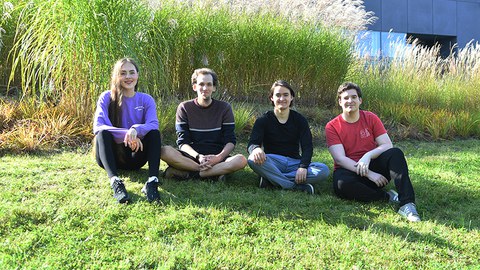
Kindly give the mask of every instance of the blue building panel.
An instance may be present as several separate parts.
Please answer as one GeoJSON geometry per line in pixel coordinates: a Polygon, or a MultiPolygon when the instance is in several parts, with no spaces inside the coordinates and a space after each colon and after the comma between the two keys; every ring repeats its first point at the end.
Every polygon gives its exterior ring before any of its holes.
{"type": "Polygon", "coordinates": [[[365,0],[364,2],[365,10],[374,12],[374,16],[378,18],[377,19],[374,24],[368,26],[369,31],[370,30],[377,31],[382,31],[382,1],[380,0],[365,0]]]}
{"type": "Polygon", "coordinates": [[[407,14],[408,8],[407,10],[408,2],[405,0],[382,0],[382,30],[385,31],[403,32],[406,33],[408,29],[407,18],[407,14]]]}
{"type": "Polygon", "coordinates": [[[411,33],[424,34],[431,34],[433,31],[433,11],[432,4],[433,6],[432,0],[408,0],[408,8],[407,6],[408,14],[408,25],[407,32],[411,33]]]}
{"type": "Polygon", "coordinates": [[[480,4],[478,1],[466,2],[462,2],[458,1],[457,4],[457,32],[458,46],[463,47],[469,42],[473,39],[479,41],[480,33],[480,4]]]}
{"type": "Polygon", "coordinates": [[[403,33],[421,39],[424,43],[429,45],[437,42],[443,46],[452,46],[456,42],[459,48],[463,47],[472,40],[480,42],[480,0],[364,0],[364,4],[366,11],[373,11],[378,20],[375,24],[368,26],[368,30],[384,33],[392,32],[399,33],[403,33]]]}
{"type": "Polygon", "coordinates": [[[457,1],[445,0],[434,0],[433,3],[433,34],[438,35],[457,36],[457,1]]]}

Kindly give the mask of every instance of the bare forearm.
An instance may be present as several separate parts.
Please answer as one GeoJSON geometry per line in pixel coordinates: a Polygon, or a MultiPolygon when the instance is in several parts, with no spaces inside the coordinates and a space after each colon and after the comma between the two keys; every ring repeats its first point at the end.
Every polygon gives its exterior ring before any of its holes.
{"type": "Polygon", "coordinates": [[[381,155],[384,152],[389,149],[393,147],[392,144],[387,144],[389,143],[380,145],[366,153],[365,155],[369,155],[370,157],[370,159],[374,159],[381,155]]]}
{"type": "Polygon", "coordinates": [[[337,159],[335,159],[335,161],[339,166],[343,168],[351,171],[356,172],[356,169],[357,171],[355,164],[356,166],[357,162],[345,156],[337,159]]]}
{"type": "Polygon", "coordinates": [[[234,149],[235,147],[236,146],[232,143],[227,143],[219,154],[216,154],[222,158],[222,160],[226,159],[234,149]]]}
{"type": "Polygon", "coordinates": [[[196,158],[199,153],[194,150],[190,145],[186,144],[182,144],[180,147],[180,151],[181,150],[187,153],[191,156],[196,158]]]}

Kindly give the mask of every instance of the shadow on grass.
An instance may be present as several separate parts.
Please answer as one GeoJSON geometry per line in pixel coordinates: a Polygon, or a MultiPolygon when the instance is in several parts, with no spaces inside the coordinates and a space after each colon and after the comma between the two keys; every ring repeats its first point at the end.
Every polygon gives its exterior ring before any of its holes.
{"type": "MultiPolygon", "coordinates": [[[[378,222],[387,210],[397,215],[393,206],[386,203],[373,203],[367,204],[339,199],[332,193],[330,180],[316,185],[316,193],[314,197],[303,193],[281,190],[269,190],[257,188],[257,177],[253,172],[246,170],[232,174],[226,182],[192,181],[186,181],[180,182],[167,179],[162,187],[162,201],[165,205],[172,204],[182,207],[214,208],[225,209],[229,212],[241,212],[253,217],[263,217],[269,219],[319,221],[332,226],[346,226],[352,229],[361,231],[368,230],[376,233],[403,239],[410,242],[431,242],[440,247],[454,249],[461,248],[432,233],[420,233],[402,217],[398,216],[399,222],[378,222]]],[[[471,224],[467,227],[464,223],[458,222],[458,215],[453,216],[449,215],[443,216],[430,212],[427,207],[420,206],[419,210],[424,221],[433,221],[448,224],[452,226],[469,229],[479,229],[476,224],[471,224]]],[[[458,191],[448,195],[454,197],[462,192],[458,191]]],[[[462,203],[457,206],[462,207],[462,203]]]]}
{"type": "MultiPolygon", "coordinates": [[[[169,179],[164,179],[162,202],[166,203],[173,202],[177,204],[193,204],[202,207],[223,207],[233,211],[242,211],[254,215],[261,215],[267,217],[281,217],[287,219],[295,219],[299,218],[314,220],[322,219],[329,224],[337,224],[342,223],[353,228],[369,227],[378,214],[370,212],[373,204],[366,204],[338,199],[333,193],[330,180],[316,185],[316,196],[310,196],[296,192],[281,190],[267,190],[258,188],[258,177],[248,168],[228,176],[227,182],[199,181],[176,181],[169,179]],[[359,219],[359,215],[365,218],[359,219]]],[[[480,217],[474,206],[480,204],[480,195],[477,188],[472,188],[466,183],[455,183],[454,179],[450,181],[440,181],[438,177],[414,168],[410,170],[411,176],[415,189],[418,209],[423,221],[431,221],[457,228],[463,228],[469,230],[478,230],[480,217]]],[[[451,144],[447,142],[440,147],[423,146],[432,143],[403,142],[400,146],[407,154],[407,158],[416,158],[421,160],[426,158],[435,159],[442,156],[449,156],[453,153],[458,152],[467,155],[478,156],[479,141],[468,141],[451,144]]],[[[137,172],[126,172],[133,181],[144,182],[148,173],[145,168],[137,172]]],[[[395,211],[388,204],[378,203],[378,207],[382,207],[381,211],[395,211]]],[[[456,165],[457,170],[462,170],[462,166],[456,165]]],[[[453,171],[452,175],[462,173],[453,171]]],[[[449,162],[455,162],[454,158],[449,162]]]]}

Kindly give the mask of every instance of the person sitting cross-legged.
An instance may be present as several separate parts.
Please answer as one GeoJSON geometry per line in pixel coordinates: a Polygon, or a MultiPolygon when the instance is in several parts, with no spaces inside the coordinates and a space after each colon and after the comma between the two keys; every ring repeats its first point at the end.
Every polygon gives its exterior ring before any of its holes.
{"type": "Polygon", "coordinates": [[[178,106],[176,114],[176,126],[178,150],[170,146],[163,146],[161,152],[162,160],[166,162],[169,166],[164,173],[165,178],[186,179],[215,178],[220,180],[224,179],[226,175],[242,169],[246,166],[246,159],[242,154],[231,155],[236,143],[234,115],[229,103],[211,98],[218,84],[217,74],[212,70],[205,67],[194,71],[191,79],[193,91],[197,92],[197,98],[183,102],[178,106]]]}
{"type": "Polygon", "coordinates": [[[260,176],[259,187],[265,187],[278,186],[284,189],[303,191],[309,194],[315,194],[313,184],[325,180],[329,175],[329,169],[325,164],[311,161],[313,153],[313,147],[311,131],[306,118],[296,111],[291,109],[295,94],[291,86],[286,81],[280,80],[274,83],[270,90],[269,99],[274,107],[272,111],[268,111],[256,120],[253,127],[248,145],[248,164],[252,170],[260,176]]]}

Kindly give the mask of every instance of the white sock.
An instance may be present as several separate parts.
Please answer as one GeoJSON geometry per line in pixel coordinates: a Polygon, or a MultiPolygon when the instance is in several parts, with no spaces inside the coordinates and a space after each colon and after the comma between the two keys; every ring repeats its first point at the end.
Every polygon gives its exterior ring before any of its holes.
{"type": "Polygon", "coordinates": [[[157,177],[156,176],[152,176],[148,178],[147,183],[154,182],[159,182],[157,177]]]}
{"type": "Polygon", "coordinates": [[[114,181],[118,179],[119,180],[120,180],[118,176],[114,176],[110,178],[110,182],[112,186],[114,182],[114,181]]]}

